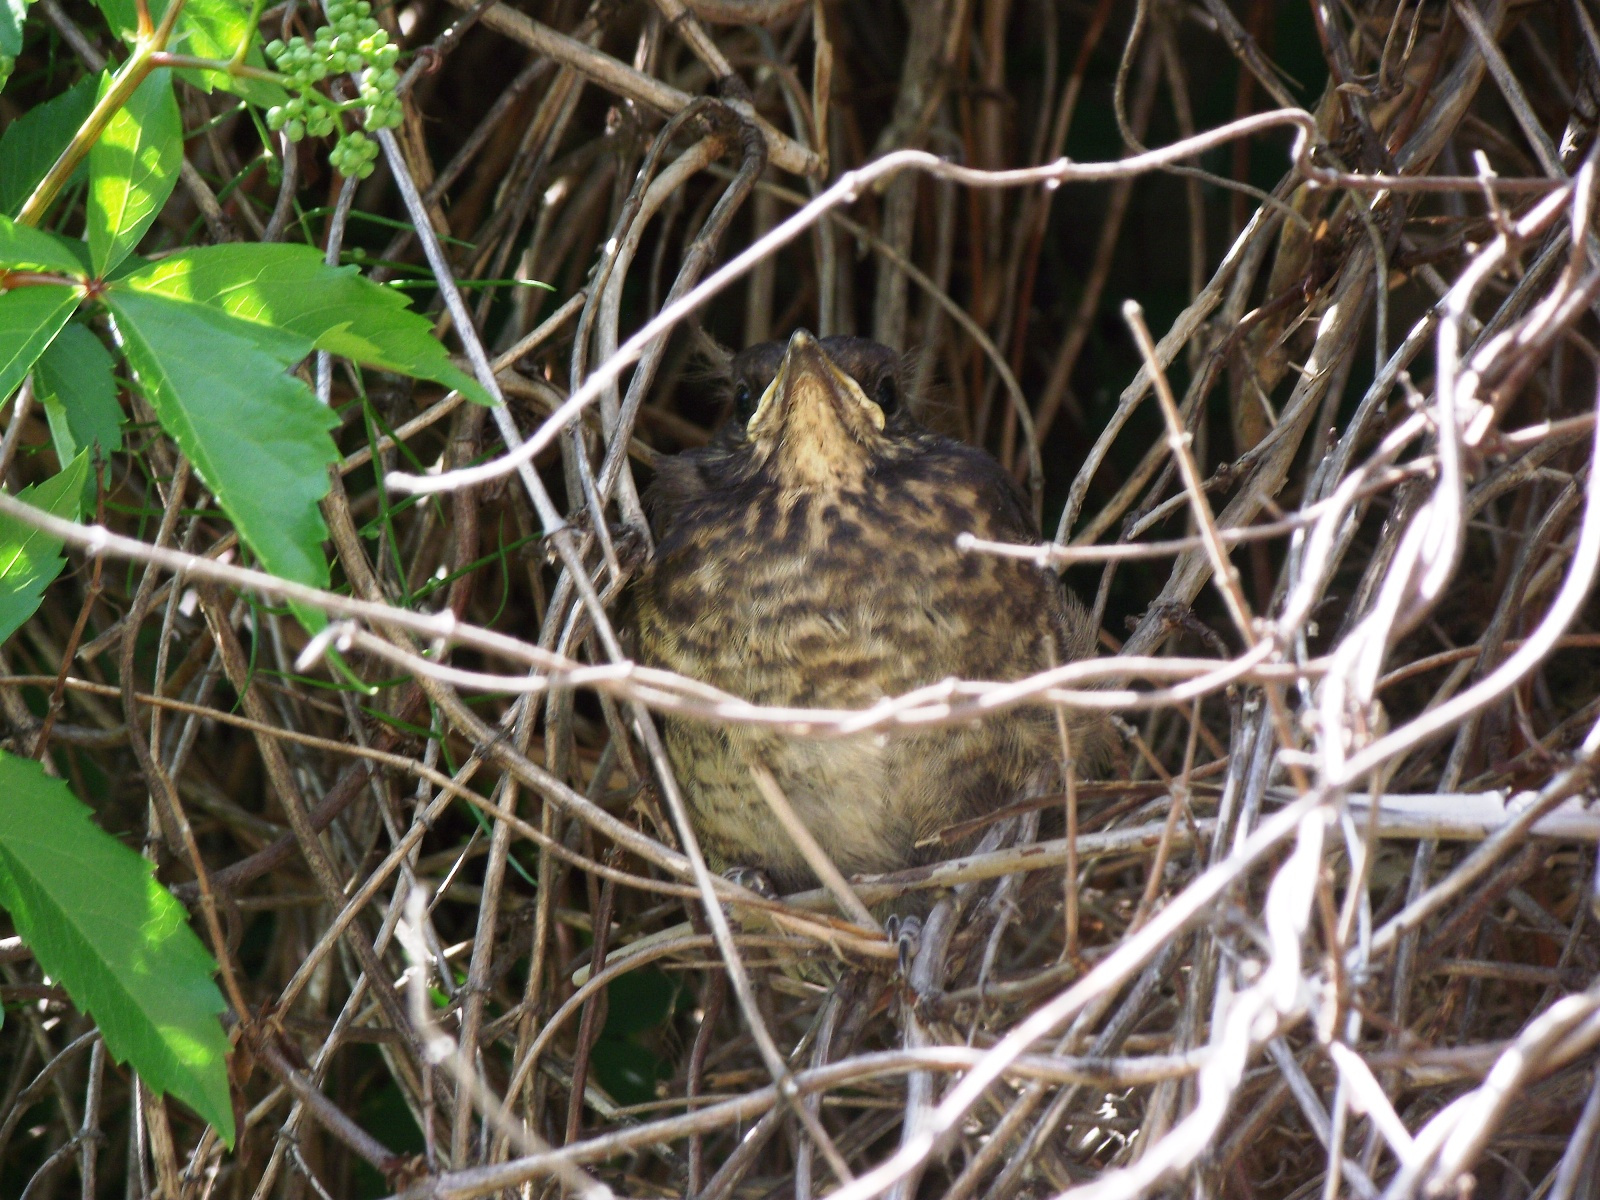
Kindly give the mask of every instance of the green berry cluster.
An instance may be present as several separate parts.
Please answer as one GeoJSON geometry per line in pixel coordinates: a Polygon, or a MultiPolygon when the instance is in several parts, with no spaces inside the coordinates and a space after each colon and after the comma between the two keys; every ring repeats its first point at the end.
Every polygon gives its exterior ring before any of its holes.
{"type": "Polygon", "coordinates": [[[327,23],[316,30],[313,41],[297,36],[286,42],[274,39],[264,50],[297,94],[266,112],[267,127],[285,132],[292,142],[307,136],[323,137],[338,131],[339,137],[329,162],[345,176],[364,178],[372,173],[380,147],[366,134],[401,124],[402,110],[396,91],[399,80],[397,65],[399,49],[372,17],[369,0],[326,0],[327,23]],[[358,76],[358,98],[341,104],[317,89],[317,85],[329,77],[346,73],[358,76]],[[345,109],[361,109],[364,130],[345,130],[338,118],[345,109]]]}

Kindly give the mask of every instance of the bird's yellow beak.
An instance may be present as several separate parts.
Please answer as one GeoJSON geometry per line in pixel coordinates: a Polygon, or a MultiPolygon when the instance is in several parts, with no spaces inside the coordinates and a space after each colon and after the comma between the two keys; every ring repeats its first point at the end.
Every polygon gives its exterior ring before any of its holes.
{"type": "Polygon", "coordinates": [[[800,328],[793,333],[772,384],[766,389],[748,423],[747,432],[753,440],[776,439],[787,430],[792,434],[810,427],[813,435],[826,441],[821,425],[841,426],[858,439],[884,429],[885,416],[881,408],[867,397],[855,380],[837,366],[811,333],[800,328]]]}

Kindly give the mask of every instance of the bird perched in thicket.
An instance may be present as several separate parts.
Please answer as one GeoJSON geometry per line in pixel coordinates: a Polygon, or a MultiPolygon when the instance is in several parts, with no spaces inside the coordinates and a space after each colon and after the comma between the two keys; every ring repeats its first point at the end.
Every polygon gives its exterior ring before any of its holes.
{"type": "MultiPolygon", "coordinates": [[[[641,661],[699,679],[759,704],[854,709],[947,678],[1013,680],[1092,654],[1088,614],[1053,573],[1029,562],[957,549],[957,535],[1036,544],[1040,531],[1015,486],[988,453],[923,429],[906,400],[900,356],[880,344],[854,337],[815,338],[802,329],[787,342],[755,345],[732,358],[730,383],[736,414],[708,445],[663,460],[646,498],[658,547],[634,586],[633,609],[641,661]]],[[[761,869],[782,891],[813,885],[813,873],[756,788],[751,767],[769,770],[822,849],[844,873],[894,870],[920,861],[917,843],[946,826],[1017,800],[1054,775],[1062,751],[1055,717],[1040,708],[1002,712],[977,724],[816,740],[677,717],[663,719],[664,741],[712,866],[761,869]]],[[[1095,741],[1103,723],[1087,717],[1080,727],[1095,741]]]]}

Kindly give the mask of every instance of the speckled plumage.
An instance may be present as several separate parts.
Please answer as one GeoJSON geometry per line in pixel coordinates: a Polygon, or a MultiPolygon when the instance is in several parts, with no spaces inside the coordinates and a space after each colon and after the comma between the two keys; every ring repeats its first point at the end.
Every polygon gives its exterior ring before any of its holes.
{"type": "MultiPolygon", "coordinates": [[[[854,337],[815,340],[801,331],[789,343],[755,346],[734,358],[731,371],[739,413],[709,446],[664,460],[647,499],[659,544],[635,587],[633,602],[640,657],[766,705],[855,708],[949,677],[1010,680],[1092,653],[1092,633],[1082,607],[1051,573],[1029,563],[957,550],[958,533],[1025,544],[1039,540],[1037,525],[999,464],[985,452],[924,430],[900,402],[899,359],[885,347],[854,337]]],[[[681,719],[664,720],[664,741],[712,864],[762,868],[784,890],[811,884],[811,872],[754,787],[749,768],[757,762],[770,770],[819,843],[845,873],[892,870],[918,861],[917,842],[947,825],[1016,800],[1051,771],[1061,752],[1053,716],[1037,709],[1016,709],[974,726],[820,741],[681,719]]]]}

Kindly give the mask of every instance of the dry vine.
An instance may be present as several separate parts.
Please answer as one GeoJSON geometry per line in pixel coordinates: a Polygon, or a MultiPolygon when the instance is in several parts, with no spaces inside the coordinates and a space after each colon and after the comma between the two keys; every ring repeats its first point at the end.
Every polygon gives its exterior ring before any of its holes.
{"type": "MultiPolygon", "coordinates": [[[[503,405],[488,410],[311,362],[319,392],[350,414],[326,512],[343,589],[317,593],[240,566],[197,481],[156,435],[109,466],[99,522],[70,527],[0,496],[0,509],[63,537],[75,563],[0,662],[8,747],[55,763],[109,824],[143,837],[179,897],[221,918],[219,957],[237,994],[239,1147],[230,1154],[184,1112],[132,1085],[15,939],[0,943],[0,1187],[91,1196],[593,1195],[774,1196],[1431,1196],[1457,1193],[1593,1200],[1600,1175],[1600,952],[1592,771],[1600,746],[1593,583],[1600,560],[1600,243],[1595,234],[1600,41],[1587,0],[1368,0],[1288,6],[1142,0],[1137,6],[936,0],[899,7],[751,0],[507,4],[423,1],[379,14],[411,51],[407,124],[383,138],[385,169],[362,185],[325,178],[309,155],[272,185],[246,160],[247,123],[190,92],[191,167],[163,227],[275,239],[291,220],[329,252],[427,283],[441,332],[503,405]],[[752,343],[801,325],[867,333],[912,353],[931,419],[992,448],[1058,524],[1049,546],[967,546],[1070,567],[1115,652],[1013,685],[957,680],[855,712],[772,710],[630,661],[615,606],[647,543],[638,495],[654,455],[701,441],[715,420],[685,330],[752,343]],[[650,716],[667,711],[826,736],[959,721],[1014,703],[1118,711],[1127,750],[1112,773],[1006,812],[968,857],[769,902],[706,871],[650,716]],[[914,888],[938,895],[919,954],[903,975],[867,908],[914,888]],[[1319,97],[1274,65],[1275,45],[1328,77],[1319,97]],[[281,602],[320,606],[337,620],[308,640],[281,602]]],[[[0,444],[0,472],[24,482],[43,424],[20,400],[0,444]]],[[[40,0],[69,54],[102,56],[59,0],[40,0]]]]}

